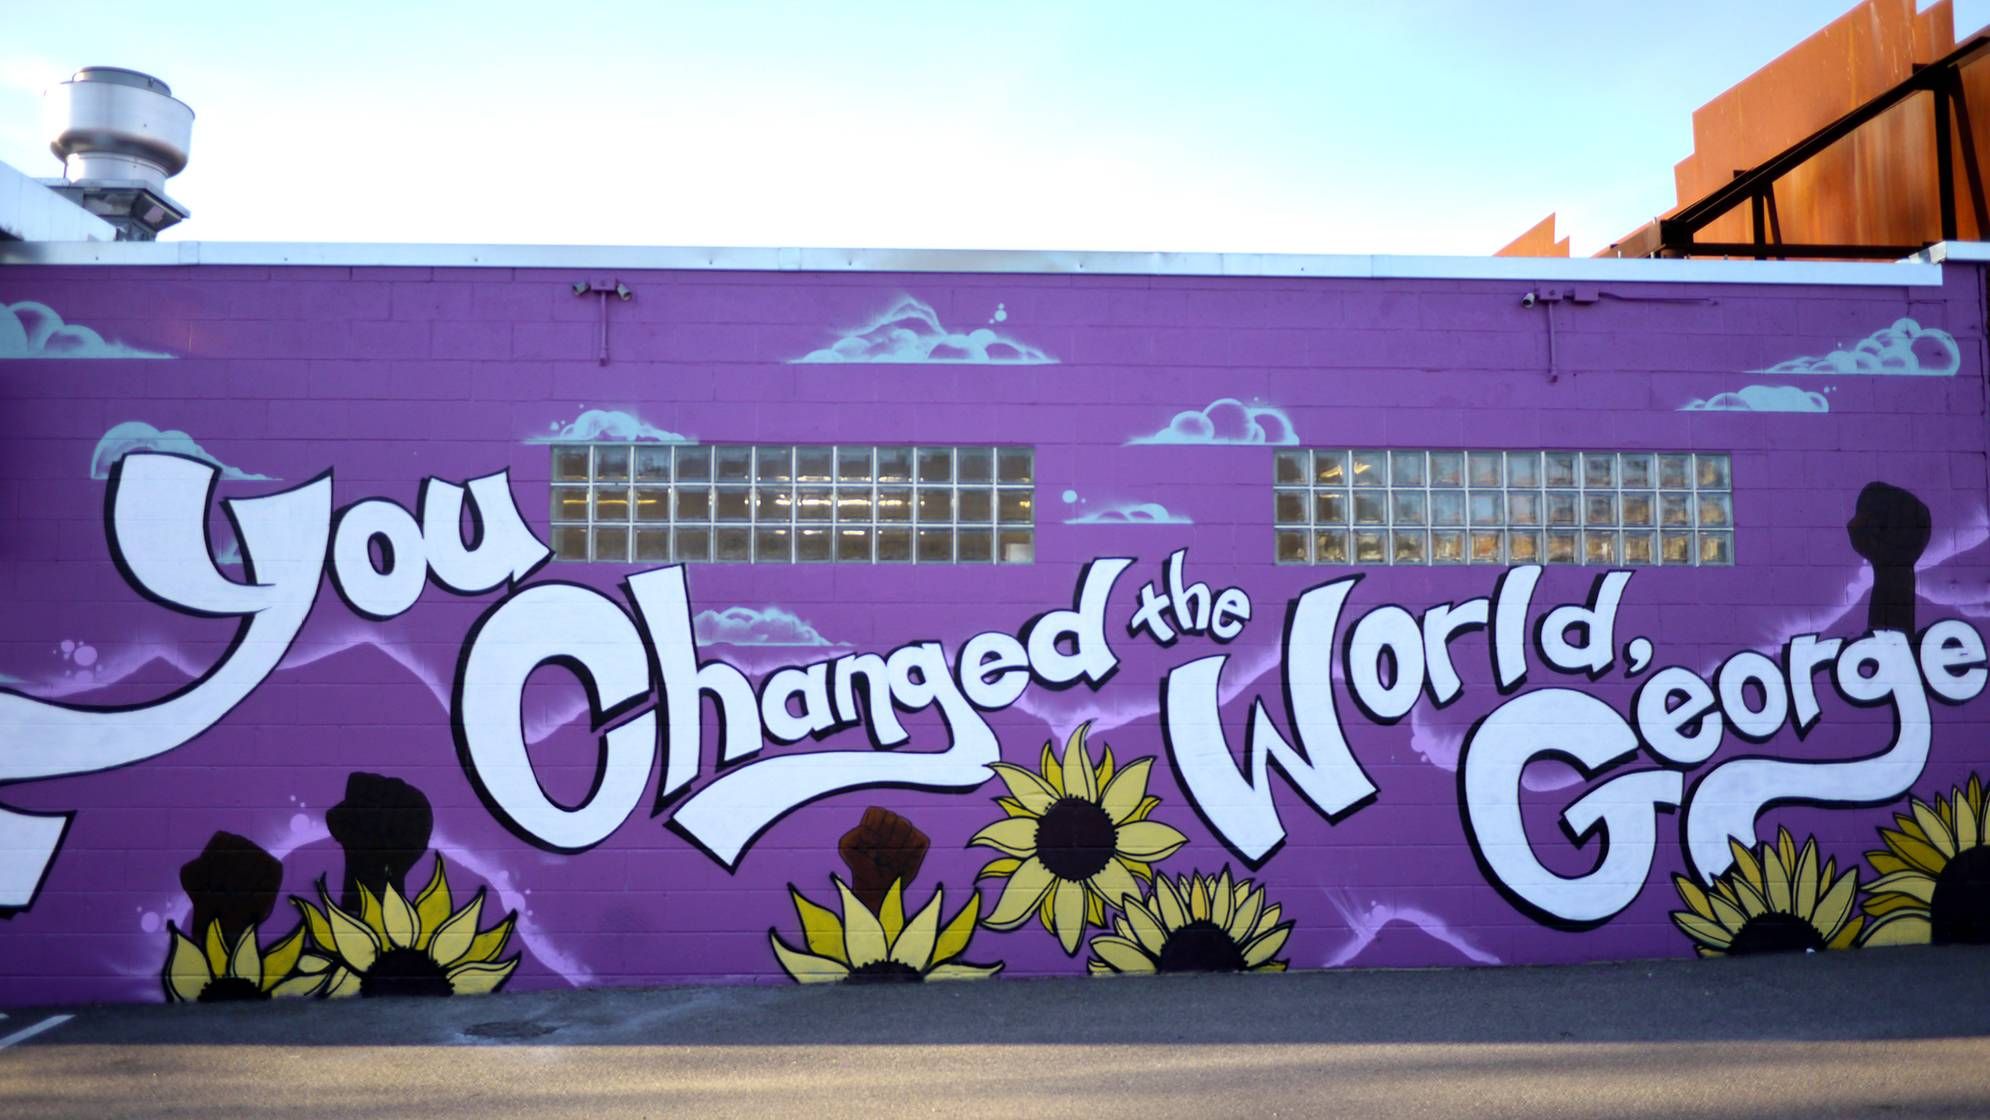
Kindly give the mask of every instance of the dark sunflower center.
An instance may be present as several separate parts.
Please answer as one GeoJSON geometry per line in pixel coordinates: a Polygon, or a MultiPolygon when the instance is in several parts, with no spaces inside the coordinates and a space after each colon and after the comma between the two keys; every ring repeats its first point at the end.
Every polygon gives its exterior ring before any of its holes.
{"type": "Polygon", "coordinates": [[[270,998],[258,985],[244,978],[224,976],[213,980],[204,987],[198,997],[198,1002],[203,1003],[264,1000],[270,998]]]}
{"type": "Polygon", "coordinates": [[[1037,856],[1054,876],[1069,881],[1086,881],[1103,870],[1112,857],[1117,843],[1117,830],[1111,819],[1099,805],[1083,799],[1067,796],[1056,801],[1038,821],[1036,835],[1037,856]]]}
{"type": "Polygon", "coordinates": [[[1735,936],[1728,950],[1728,954],[1737,956],[1765,953],[1826,949],[1824,939],[1809,922],[1792,914],[1780,913],[1766,913],[1749,919],[1735,936]]]}
{"type": "Polygon", "coordinates": [[[424,951],[411,948],[394,948],[379,955],[374,964],[361,975],[361,995],[365,997],[382,996],[448,996],[453,994],[453,988],[443,968],[424,951]]]}
{"type": "Polygon", "coordinates": [[[1159,956],[1157,972],[1215,972],[1244,970],[1245,963],[1242,949],[1227,932],[1209,920],[1196,920],[1168,934],[1159,956]]]}
{"type": "Polygon", "coordinates": [[[884,960],[865,965],[852,970],[845,982],[855,984],[894,983],[913,983],[922,982],[923,978],[919,971],[905,964],[896,961],[884,960]]]}
{"type": "Polygon", "coordinates": [[[1931,905],[1931,940],[1937,944],[1990,944],[1990,847],[1979,846],[1960,853],[1946,865],[1937,877],[1931,905]]]}

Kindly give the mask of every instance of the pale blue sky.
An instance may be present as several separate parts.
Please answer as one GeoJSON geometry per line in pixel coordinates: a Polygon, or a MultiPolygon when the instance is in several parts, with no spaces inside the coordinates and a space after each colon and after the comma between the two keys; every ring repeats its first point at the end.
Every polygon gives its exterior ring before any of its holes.
{"type": "MultiPolygon", "coordinates": [[[[192,165],[169,188],[195,215],[167,236],[202,239],[1486,254],[1555,209],[1580,255],[1598,249],[1672,203],[1671,165],[1690,151],[1690,111],[1851,6],[1849,0],[1553,0],[1320,0],[1314,3],[899,2],[793,3],[569,0],[565,3],[124,4],[0,0],[0,159],[38,177],[59,175],[40,122],[39,91],[82,64],[122,65],[159,75],[197,112],[192,165]]],[[[1964,34],[1990,18],[1990,0],[1960,0],[1956,23],[1964,34]]]]}

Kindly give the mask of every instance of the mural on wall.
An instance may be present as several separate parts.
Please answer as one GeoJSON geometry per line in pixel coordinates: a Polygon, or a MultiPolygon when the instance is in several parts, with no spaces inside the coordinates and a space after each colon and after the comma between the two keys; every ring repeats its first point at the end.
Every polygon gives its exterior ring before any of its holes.
{"type": "Polygon", "coordinates": [[[1247,404],[1235,398],[1221,398],[1203,408],[1181,411],[1164,427],[1154,432],[1129,438],[1128,444],[1226,444],[1297,445],[1298,438],[1290,419],[1282,409],[1258,403],[1247,404]]]}
{"type": "Polygon", "coordinates": [[[1192,524],[1192,519],[1185,514],[1172,511],[1162,503],[1151,501],[1105,501],[1094,505],[1091,499],[1081,497],[1075,489],[1066,489],[1062,494],[1062,501],[1071,509],[1063,524],[1074,525],[1111,524],[1116,525],[1181,525],[1192,524]]]}
{"type": "Polygon", "coordinates": [[[693,442],[691,437],[662,429],[647,423],[631,412],[618,410],[584,409],[573,421],[563,424],[558,421],[550,422],[547,432],[529,437],[526,443],[539,444],[566,442],[616,441],[682,443],[693,442]]]}
{"type": "Polygon", "coordinates": [[[1892,376],[1954,376],[1960,368],[1960,350],[1954,337],[1945,330],[1921,327],[1913,318],[1901,318],[1888,327],[1882,328],[1849,347],[1816,356],[1796,357],[1756,372],[1767,374],[1858,374],[1892,376]]]}
{"type": "MultiPolygon", "coordinates": [[[[382,477],[368,466],[289,483],[224,463],[190,433],[132,420],[106,431],[90,461],[104,488],[105,571],[148,599],[141,627],[93,599],[32,655],[56,667],[45,679],[0,678],[0,751],[0,932],[17,934],[86,893],[123,807],[78,776],[142,784],[171,767],[208,775],[239,764],[313,773],[261,827],[240,804],[173,804],[171,862],[128,872],[156,880],[141,961],[117,962],[171,1002],[467,994],[550,983],[633,982],[672,967],[715,979],[853,983],[1569,959],[1619,946],[1706,956],[1990,939],[1990,819],[1972,755],[1958,767],[1948,710],[1977,701],[1990,678],[1982,633],[1965,619],[1990,610],[1971,574],[1987,532],[1947,502],[1861,472],[1817,492],[1829,531],[1804,530],[1809,566],[1847,572],[1845,592],[1747,605],[1747,573],[1519,564],[1396,572],[1204,560],[1204,546],[1105,556],[1084,544],[1169,537],[1051,529],[1035,566],[1008,580],[963,567],[779,570],[712,565],[561,565],[520,511],[546,505],[505,472],[421,479],[410,503],[362,493],[382,477]],[[287,707],[322,689],[325,738],[291,730],[287,707]],[[644,907],[628,899],[661,883],[722,905],[644,907]],[[1813,608],[1818,616],[1750,630],[1731,618],[1813,608]],[[897,596],[913,584],[950,586],[944,603],[897,596]],[[230,534],[213,528],[224,480],[230,534]],[[1714,620],[1675,628],[1674,609],[1714,620]],[[233,639],[184,640],[204,625],[233,639]]],[[[927,305],[910,300],[807,361],[1049,363],[993,328],[949,332],[927,305]]],[[[1122,446],[1297,446],[1285,409],[1230,397],[1147,421],[1122,446]]],[[[1956,372],[1955,339],[1905,319],[1856,346],[1773,373],[1956,372]]],[[[1178,497],[1119,492],[1093,499],[1042,476],[1066,507],[1061,525],[1191,525],[1178,497]]],[[[629,411],[579,408],[526,442],[692,442],[629,411]]],[[[1756,384],[1688,409],[1829,412],[1821,391],[1756,384]]]]}
{"type": "Polygon", "coordinates": [[[1750,385],[1736,391],[1720,393],[1708,398],[1692,400],[1681,406],[1680,411],[1731,411],[1799,413],[1826,413],[1830,411],[1827,390],[1820,392],[1789,386],[1750,385]]]}
{"type": "Polygon", "coordinates": [[[33,301],[23,301],[10,304],[0,303],[0,359],[168,359],[174,355],[146,350],[102,337],[95,329],[79,324],[69,324],[48,305],[33,301]]]}
{"type": "Polygon", "coordinates": [[[246,471],[224,463],[205,449],[186,432],[172,429],[162,430],[142,421],[128,421],[112,426],[98,442],[92,453],[90,465],[90,478],[107,481],[115,464],[127,454],[138,450],[174,454],[210,464],[219,470],[221,479],[227,481],[272,481],[272,476],[246,471]]]}
{"type": "Polygon", "coordinates": [[[988,325],[962,332],[947,328],[931,305],[905,294],[863,326],[842,332],[834,343],[791,360],[795,363],[991,364],[1024,365],[1055,364],[1059,359],[995,329],[995,324],[1009,320],[1006,304],[999,304],[988,325]]]}

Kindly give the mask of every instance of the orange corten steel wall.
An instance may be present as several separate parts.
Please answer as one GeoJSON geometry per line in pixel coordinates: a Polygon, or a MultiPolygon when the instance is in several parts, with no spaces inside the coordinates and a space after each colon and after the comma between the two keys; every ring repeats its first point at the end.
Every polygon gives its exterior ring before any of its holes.
{"type": "MultiPolygon", "coordinates": [[[[1677,204],[1668,215],[1724,186],[1739,171],[1755,167],[1877,96],[1955,47],[1951,0],[1942,0],[1917,15],[1914,0],[1866,0],[1693,113],[1695,151],[1674,168],[1677,204]]],[[[1917,94],[1779,179],[1769,224],[1770,240],[1794,243],[1918,244],[1940,238],[1931,96],[1917,94]]],[[[1971,151],[1990,161],[1990,59],[1963,69],[1964,96],[1954,122],[1959,237],[1978,240],[1990,232],[1981,184],[1971,185],[1968,169],[1971,151]]],[[[1750,208],[1745,204],[1698,232],[1702,242],[1746,242],[1754,239],[1750,208]]],[[[1558,256],[1551,217],[1498,252],[1505,256],[1558,256]]],[[[1656,223],[1647,223],[1596,255],[1643,256],[1656,248],[1656,223]]]]}
{"type": "MultiPolygon", "coordinates": [[[[1867,0],[1694,113],[1695,152],[1675,167],[1677,197],[1682,206],[1715,191],[1740,170],[1756,166],[1910,76],[1915,65],[1929,63],[1954,49],[1952,5],[1946,0],[1917,15],[1914,0],[1867,0]]],[[[1931,98],[1925,95],[1907,100],[1777,181],[1770,239],[1790,242],[1908,244],[1939,238],[1931,98]]],[[[1742,207],[1706,227],[1697,237],[1703,241],[1749,241],[1754,233],[1748,208],[1742,207]]],[[[1974,102],[1985,110],[1971,115],[1979,150],[1989,147],[1990,71],[1973,67],[1974,102]]],[[[1966,183],[1958,183],[1963,238],[1977,234],[1966,183]]]]}

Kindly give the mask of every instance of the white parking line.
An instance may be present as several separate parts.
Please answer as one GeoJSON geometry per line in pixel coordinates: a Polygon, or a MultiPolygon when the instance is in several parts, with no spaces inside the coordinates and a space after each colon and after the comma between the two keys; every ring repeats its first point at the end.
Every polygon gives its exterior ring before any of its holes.
{"type": "Polygon", "coordinates": [[[8,1048],[61,1025],[75,1016],[68,1014],[61,1014],[49,1017],[39,1022],[15,1032],[0,1039],[0,1051],[8,1048]]]}

